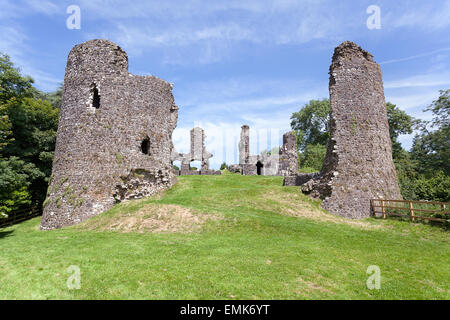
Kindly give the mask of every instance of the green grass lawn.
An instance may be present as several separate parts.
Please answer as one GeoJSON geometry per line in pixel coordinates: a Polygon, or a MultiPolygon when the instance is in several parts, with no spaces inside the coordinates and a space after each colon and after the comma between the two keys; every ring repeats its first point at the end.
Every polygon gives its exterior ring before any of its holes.
{"type": "Polygon", "coordinates": [[[51,231],[39,231],[40,217],[0,230],[0,298],[5,299],[450,299],[450,267],[449,233],[441,228],[401,221],[370,219],[359,221],[349,221],[329,214],[319,208],[319,204],[300,194],[298,187],[281,187],[282,177],[246,177],[238,175],[180,177],[177,185],[165,194],[152,198],[124,203],[77,226],[51,231]],[[369,276],[366,271],[370,265],[379,266],[381,271],[381,290],[369,290],[365,284],[369,276]],[[66,285],[69,275],[67,267],[77,265],[81,271],[81,290],[69,290],[66,285]]]}

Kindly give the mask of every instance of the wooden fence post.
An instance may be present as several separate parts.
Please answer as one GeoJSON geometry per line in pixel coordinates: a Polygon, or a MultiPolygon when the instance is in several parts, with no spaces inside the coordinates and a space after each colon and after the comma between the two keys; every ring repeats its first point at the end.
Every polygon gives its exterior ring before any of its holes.
{"type": "Polygon", "coordinates": [[[383,219],[386,219],[385,205],[385,201],[383,200],[381,200],[382,215],[383,219]]]}
{"type": "Polygon", "coordinates": [[[414,214],[413,205],[412,201],[409,201],[409,206],[411,221],[413,222],[415,221],[414,214]]]}

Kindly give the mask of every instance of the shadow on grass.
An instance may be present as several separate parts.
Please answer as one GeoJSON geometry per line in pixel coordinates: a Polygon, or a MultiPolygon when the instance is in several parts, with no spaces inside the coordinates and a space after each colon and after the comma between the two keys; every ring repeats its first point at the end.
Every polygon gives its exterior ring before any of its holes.
{"type": "Polygon", "coordinates": [[[14,231],[15,230],[11,230],[9,231],[0,231],[0,239],[3,238],[10,236],[14,231]]]}

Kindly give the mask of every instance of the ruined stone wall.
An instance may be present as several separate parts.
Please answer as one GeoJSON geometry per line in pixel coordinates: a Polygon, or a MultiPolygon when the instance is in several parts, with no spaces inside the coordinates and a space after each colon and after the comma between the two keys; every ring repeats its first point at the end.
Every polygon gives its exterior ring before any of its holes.
{"type": "Polygon", "coordinates": [[[279,174],[282,176],[294,176],[298,174],[298,157],[296,136],[294,132],[288,132],[283,135],[283,144],[281,148],[280,147],[279,174]]]}
{"type": "Polygon", "coordinates": [[[51,180],[41,225],[41,229],[50,229],[75,224],[104,211],[114,205],[117,201],[148,196],[173,185],[176,181],[171,165],[172,133],[177,124],[178,109],[174,101],[171,84],[153,76],[136,76],[129,73],[127,54],[118,46],[108,40],[91,40],[74,47],[69,54],[65,75],[61,111],[51,180]]]}
{"type": "Polygon", "coordinates": [[[351,218],[363,218],[370,215],[370,199],[380,198],[391,199],[401,199],[395,168],[393,162],[381,70],[378,64],[373,61],[373,56],[355,44],[347,41],[343,43],[335,49],[330,70],[331,134],[324,163],[319,179],[312,180],[302,187],[303,191],[324,199],[323,207],[332,213],[351,218]]]}
{"type": "Polygon", "coordinates": [[[250,128],[247,124],[241,127],[241,132],[239,144],[239,167],[242,175],[256,175],[275,176],[279,175],[280,155],[276,154],[250,155],[250,128]]]}
{"type": "Polygon", "coordinates": [[[202,128],[197,127],[192,129],[190,133],[191,137],[191,143],[190,147],[191,152],[190,157],[191,157],[191,161],[202,161],[203,159],[204,143],[205,138],[204,131],[202,128]]]}
{"type": "Polygon", "coordinates": [[[241,165],[249,163],[250,153],[250,129],[248,125],[243,125],[241,128],[241,132],[239,144],[239,164],[241,165]]]}
{"type": "Polygon", "coordinates": [[[213,155],[206,150],[205,144],[206,136],[203,129],[199,127],[195,127],[190,132],[190,152],[185,154],[178,153],[173,149],[171,159],[173,161],[181,161],[181,170],[177,173],[180,175],[220,175],[222,171],[210,170],[209,165],[210,165],[209,160],[213,155]],[[201,167],[200,171],[194,171],[190,170],[190,163],[193,161],[201,161],[201,167]]]}

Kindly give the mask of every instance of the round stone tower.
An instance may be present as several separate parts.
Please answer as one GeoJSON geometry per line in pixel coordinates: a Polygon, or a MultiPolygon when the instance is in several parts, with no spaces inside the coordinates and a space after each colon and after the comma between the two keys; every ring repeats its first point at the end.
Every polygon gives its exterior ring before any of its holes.
{"type": "Polygon", "coordinates": [[[172,93],[172,84],[153,76],[136,76],[128,73],[128,58],[126,53],[117,45],[107,40],[91,40],[74,47],[69,54],[66,68],[61,109],[51,181],[44,207],[41,229],[50,229],[76,224],[108,209],[121,200],[137,198],[151,195],[158,191],[172,186],[176,181],[171,168],[172,134],[177,122],[178,112],[172,93]]]}
{"type": "Polygon", "coordinates": [[[373,61],[373,56],[352,42],[345,41],[335,49],[330,68],[330,81],[329,85],[331,110],[330,137],[324,162],[319,178],[310,181],[302,187],[302,191],[323,199],[323,207],[333,213],[350,218],[362,218],[370,216],[370,199],[388,199],[393,200],[402,198],[399,190],[396,172],[392,157],[392,151],[381,70],[379,65],[373,61]]]}

